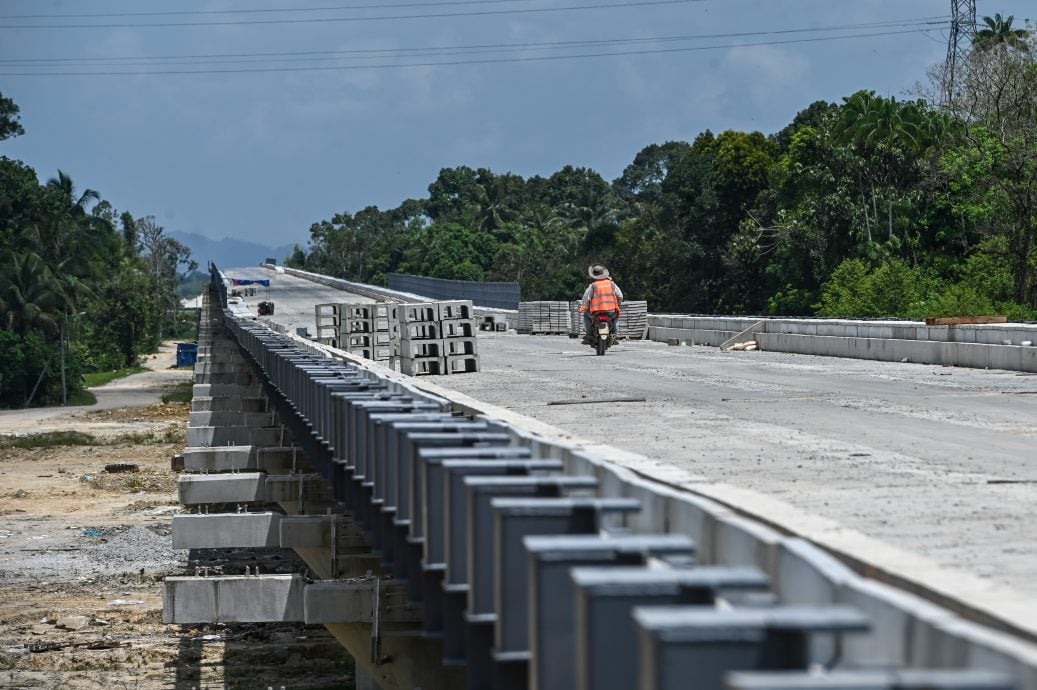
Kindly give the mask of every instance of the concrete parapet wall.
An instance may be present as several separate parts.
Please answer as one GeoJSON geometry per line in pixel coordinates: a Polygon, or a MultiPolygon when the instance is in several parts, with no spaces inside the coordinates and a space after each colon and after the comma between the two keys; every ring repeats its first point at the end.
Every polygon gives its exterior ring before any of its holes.
{"type": "Polygon", "coordinates": [[[918,363],[977,368],[988,368],[1030,372],[1037,372],[1037,347],[914,340],[761,333],[755,336],[762,350],[885,361],[907,361],[918,363]]]}
{"type": "MultiPolygon", "coordinates": [[[[897,321],[861,321],[833,319],[763,319],[761,327],[746,335],[745,340],[756,339],[761,350],[888,361],[908,361],[916,363],[1037,372],[1037,346],[1020,344],[1024,342],[1037,343],[1037,325],[1021,324],[987,324],[944,326],[927,326],[921,322],[897,321]]],[[[649,339],[662,342],[677,340],[697,345],[718,346],[762,320],[754,317],[724,317],[665,315],[649,315],[649,339]]]]}
{"type": "Polygon", "coordinates": [[[712,346],[717,347],[737,333],[737,331],[722,331],[706,329],[687,329],[656,326],[649,326],[649,340],[664,342],[674,339],[687,342],[688,344],[712,346]]]}

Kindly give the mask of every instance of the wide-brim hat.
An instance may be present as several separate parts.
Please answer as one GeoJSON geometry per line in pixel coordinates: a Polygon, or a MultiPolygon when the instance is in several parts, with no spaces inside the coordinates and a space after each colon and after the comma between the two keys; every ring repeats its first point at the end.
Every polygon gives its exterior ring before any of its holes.
{"type": "Polygon", "coordinates": [[[593,279],[600,279],[609,278],[610,274],[607,268],[599,264],[588,267],[588,275],[593,279]]]}

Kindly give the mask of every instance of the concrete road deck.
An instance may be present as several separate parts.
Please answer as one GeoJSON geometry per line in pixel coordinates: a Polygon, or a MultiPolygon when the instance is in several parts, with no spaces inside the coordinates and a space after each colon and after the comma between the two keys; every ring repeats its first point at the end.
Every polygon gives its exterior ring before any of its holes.
{"type": "Polygon", "coordinates": [[[942,565],[988,578],[1033,599],[1037,586],[1037,378],[1012,372],[877,362],[763,352],[723,352],[707,347],[673,347],[651,342],[624,342],[601,357],[567,337],[479,334],[482,372],[434,379],[436,383],[571,432],[681,467],[694,474],[763,493],[902,549],[928,557],[942,565]],[[643,403],[591,403],[614,397],[645,398],[643,403]],[[588,404],[550,405],[551,401],[582,399],[588,404]]]}

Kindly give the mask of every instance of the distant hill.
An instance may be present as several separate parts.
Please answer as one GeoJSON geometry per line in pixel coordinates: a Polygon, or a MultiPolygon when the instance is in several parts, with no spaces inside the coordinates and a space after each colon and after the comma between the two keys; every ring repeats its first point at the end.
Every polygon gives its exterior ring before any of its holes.
{"type": "Polygon", "coordinates": [[[274,247],[253,242],[230,238],[216,240],[196,234],[176,231],[170,231],[168,235],[190,248],[192,258],[197,261],[201,270],[205,269],[210,260],[222,268],[257,265],[269,257],[276,258],[278,265],[291,253],[294,245],[290,244],[274,247]]]}

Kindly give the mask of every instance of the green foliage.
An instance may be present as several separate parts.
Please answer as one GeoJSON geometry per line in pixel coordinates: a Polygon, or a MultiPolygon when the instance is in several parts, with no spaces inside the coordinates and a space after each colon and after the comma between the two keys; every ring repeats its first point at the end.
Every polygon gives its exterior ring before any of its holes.
{"type": "Polygon", "coordinates": [[[128,267],[124,270],[111,275],[100,287],[96,300],[88,307],[84,339],[89,344],[92,355],[91,363],[97,370],[109,370],[135,366],[140,356],[156,350],[159,343],[159,328],[162,316],[162,305],[156,302],[155,294],[159,291],[154,278],[143,270],[128,267]]]}
{"type": "MultiPolygon", "coordinates": [[[[136,219],[127,212],[120,213],[93,189],[78,190],[69,175],[62,171],[41,185],[34,170],[22,163],[0,156],[0,339],[5,357],[0,396],[3,405],[25,405],[37,379],[40,383],[32,404],[45,404],[61,400],[60,357],[54,355],[65,344],[66,378],[69,400],[79,400],[82,386],[78,372],[85,367],[105,370],[134,364],[139,355],[154,350],[164,330],[179,336],[194,334],[190,317],[180,316],[176,291],[179,281],[196,267],[186,247],[166,236],[151,217],[136,219]]],[[[0,139],[21,133],[17,105],[0,95],[0,139]]]]}
{"type": "Polygon", "coordinates": [[[114,380],[147,370],[142,367],[128,367],[114,370],[87,373],[82,376],[85,387],[90,388],[104,385],[114,380]]]}
{"type": "Polygon", "coordinates": [[[982,17],[983,28],[975,32],[974,39],[974,44],[976,48],[982,51],[988,50],[1000,44],[1006,44],[1013,47],[1025,49],[1026,45],[1025,41],[1029,32],[1023,29],[1013,29],[1012,24],[1014,20],[1014,15],[1003,19],[1000,13],[996,13],[993,17],[986,16],[982,17]]]}
{"type": "Polygon", "coordinates": [[[162,338],[167,340],[172,339],[183,341],[193,341],[197,340],[199,313],[197,310],[189,310],[183,309],[176,311],[171,320],[165,321],[163,325],[162,338]]]}
{"type": "Polygon", "coordinates": [[[925,307],[927,300],[938,286],[925,269],[911,267],[901,259],[892,259],[872,269],[862,260],[854,259],[843,262],[833,273],[831,279],[824,284],[821,291],[821,301],[817,309],[819,315],[837,317],[893,317],[913,315],[925,307]]]}
{"type": "Polygon", "coordinates": [[[72,431],[56,431],[52,432],[43,432],[12,436],[0,436],[0,449],[34,449],[73,446],[92,446],[101,444],[98,438],[84,432],[72,431]]]}
{"type": "Polygon", "coordinates": [[[997,248],[995,243],[970,258],[961,269],[958,279],[941,279],[930,269],[910,266],[900,259],[892,259],[873,268],[860,259],[848,260],[839,266],[822,288],[820,302],[816,307],[819,315],[834,317],[895,317],[921,319],[932,317],[1005,315],[1013,319],[1033,319],[1035,312],[1004,297],[1011,292],[1011,273],[1005,266],[997,261],[997,248]]]}
{"type": "Polygon", "coordinates": [[[302,269],[306,266],[306,254],[298,244],[294,244],[292,253],[284,259],[284,265],[291,268],[302,269]]]}
{"type": "Polygon", "coordinates": [[[104,438],[77,431],[66,431],[44,432],[21,435],[0,435],[0,450],[16,448],[21,449],[32,449],[73,446],[114,446],[128,444],[176,444],[184,442],[185,431],[179,425],[167,427],[160,432],[149,431],[145,432],[135,432],[104,438]]]}
{"type": "Polygon", "coordinates": [[[162,403],[190,403],[193,398],[193,381],[185,381],[179,383],[171,388],[167,393],[162,394],[161,399],[162,403]]]}
{"type": "MultiPolygon", "coordinates": [[[[47,339],[42,332],[31,330],[18,332],[0,329],[0,362],[4,363],[0,369],[0,408],[22,408],[31,401],[34,406],[60,403],[62,398],[60,344],[47,339]]],[[[65,352],[65,371],[69,396],[83,389],[80,380],[83,365],[82,359],[75,350],[65,352]]]]}
{"type": "Polygon", "coordinates": [[[24,134],[24,130],[19,121],[19,109],[12,99],[4,97],[0,92],[0,140],[6,139],[24,134]]]}
{"type": "Polygon", "coordinates": [[[69,394],[68,398],[68,405],[73,406],[91,406],[97,404],[97,398],[89,390],[83,389],[69,394]]]}
{"type": "Polygon", "coordinates": [[[870,270],[867,264],[859,259],[849,259],[840,264],[833,272],[830,279],[823,285],[821,293],[821,302],[815,306],[818,315],[833,317],[853,317],[876,316],[870,293],[870,270]]]}
{"type": "Polygon", "coordinates": [[[191,271],[182,278],[179,282],[176,289],[176,296],[182,300],[186,299],[189,300],[195,298],[203,292],[210,280],[210,276],[207,272],[195,271],[191,271]]]}
{"type": "Polygon", "coordinates": [[[767,314],[775,316],[805,316],[813,314],[813,307],[818,295],[813,291],[794,287],[789,283],[783,289],[776,292],[768,299],[767,314]]]}

